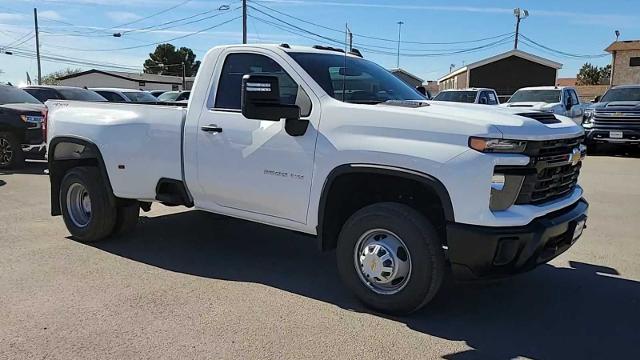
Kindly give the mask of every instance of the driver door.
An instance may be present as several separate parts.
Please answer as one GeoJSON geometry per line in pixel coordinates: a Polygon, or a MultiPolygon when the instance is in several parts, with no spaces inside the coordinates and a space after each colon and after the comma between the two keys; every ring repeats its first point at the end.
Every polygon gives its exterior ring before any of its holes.
{"type": "Polygon", "coordinates": [[[277,223],[283,219],[306,224],[306,219],[312,175],[320,107],[317,98],[310,98],[308,94],[313,96],[287,62],[277,55],[256,50],[250,52],[231,49],[222,55],[223,65],[215,73],[219,79],[213,82],[206,110],[199,117],[197,141],[197,158],[198,180],[202,192],[198,206],[212,211],[264,221],[264,215],[272,218],[271,223],[277,223]],[[284,121],[270,121],[247,119],[241,112],[241,89],[242,77],[246,74],[256,74],[278,76],[282,103],[300,105],[302,118],[310,120],[306,133],[301,136],[291,136],[284,130],[284,121]]]}

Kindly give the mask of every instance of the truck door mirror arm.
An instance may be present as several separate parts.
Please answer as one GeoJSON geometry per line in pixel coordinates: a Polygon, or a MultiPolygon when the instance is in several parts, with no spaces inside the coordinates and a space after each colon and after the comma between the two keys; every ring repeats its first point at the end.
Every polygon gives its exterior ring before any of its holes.
{"type": "Polygon", "coordinates": [[[279,80],[276,76],[260,75],[248,75],[243,75],[242,82],[241,107],[242,113],[246,118],[251,119],[273,121],[279,121],[285,118],[285,131],[292,136],[301,136],[305,134],[308,127],[309,121],[305,119],[300,119],[300,107],[292,104],[284,104],[280,103],[279,85],[279,80]]]}

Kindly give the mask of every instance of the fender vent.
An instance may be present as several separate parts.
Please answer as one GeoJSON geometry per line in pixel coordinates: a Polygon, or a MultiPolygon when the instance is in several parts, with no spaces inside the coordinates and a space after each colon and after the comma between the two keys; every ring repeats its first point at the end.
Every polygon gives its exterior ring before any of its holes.
{"type": "Polygon", "coordinates": [[[556,118],[554,114],[550,113],[542,112],[533,112],[529,113],[523,113],[517,114],[517,115],[530,118],[538,121],[544,124],[549,124],[558,123],[561,121],[556,118]]]}

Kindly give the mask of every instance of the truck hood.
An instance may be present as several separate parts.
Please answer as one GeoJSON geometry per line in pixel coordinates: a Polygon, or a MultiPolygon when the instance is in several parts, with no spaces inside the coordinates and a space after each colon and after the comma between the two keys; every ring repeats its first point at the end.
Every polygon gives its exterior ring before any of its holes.
{"type": "Polygon", "coordinates": [[[528,108],[538,110],[544,108],[548,108],[560,105],[560,103],[556,103],[536,102],[509,102],[511,103],[506,103],[499,105],[501,106],[511,108],[528,108]]]}
{"type": "Polygon", "coordinates": [[[0,108],[11,110],[21,113],[34,112],[40,113],[46,108],[44,104],[22,103],[12,103],[0,105],[0,108]]]}
{"type": "Polygon", "coordinates": [[[640,111],[640,101],[614,101],[610,102],[601,102],[592,104],[588,109],[605,110],[631,111],[640,111]]]}
{"type": "Polygon", "coordinates": [[[484,134],[473,134],[482,128],[488,136],[498,133],[505,138],[528,140],[544,140],[579,136],[583,134],[583,129],[570,119],[563,116],[555,115],[559,122],[551,124],[545,124],[532,118],[520,115],[535,112],[528,108],[512,108],[482,105],[445,102],[432,102],[428,101],[426,106],[412,108],[384,103],[378,105],[378,107],[388,109],[401,114],[419,114],[424,117],[424,121],[429,121],[429,118],[443,119],[449,123],[451,132],[457,131],[463,133],[467,133],[480,136],[484,134]]]}

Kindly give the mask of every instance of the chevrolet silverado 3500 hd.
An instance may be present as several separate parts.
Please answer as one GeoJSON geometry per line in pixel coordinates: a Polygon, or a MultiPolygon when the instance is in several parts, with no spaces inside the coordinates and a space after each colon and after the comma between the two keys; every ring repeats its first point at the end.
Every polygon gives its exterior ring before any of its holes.
{"type": "Polygon", "coordinates": [[[387,313],[408,313],[421,307],[436,295],[448,269],[461,278],[483,278],[509,275],[531,269],[568,249],[583,232],[588,206],[577,180],[584,152],[582,128],[566,117],[526,110],[431,102],[381,67],[354,54],[324,47],[296,47],[285,44],[221,46],[209,50],[197,75],[188,107],[61,101],[49,101],[46,122],[52,215],[62,215],[71,234],[80,241],[96,241],[134,228],[141,208],[148,211],[151,202],[188,206],[314,235],[321,249],[336,249],[340,277],[364,304],[387,313]]]}

